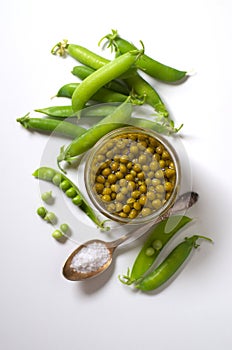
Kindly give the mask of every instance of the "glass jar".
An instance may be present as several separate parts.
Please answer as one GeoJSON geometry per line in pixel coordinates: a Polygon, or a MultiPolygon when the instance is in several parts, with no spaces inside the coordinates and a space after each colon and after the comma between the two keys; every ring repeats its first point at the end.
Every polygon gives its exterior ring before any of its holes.
{"type": "Polygon", "coordinates": [[[140,224],[147,221],[154,220],[159,216],[164,215],[169,208],[173,205],[179,191],[180,181],[180,163],[176,151],[164,137],[154,131],[128,126],[113,131],[101,138],[91,150],[87,156],[84,173],[86,189],[89,196],[96,209],[108,218],[121,223],[127,223],[140,224]]]}

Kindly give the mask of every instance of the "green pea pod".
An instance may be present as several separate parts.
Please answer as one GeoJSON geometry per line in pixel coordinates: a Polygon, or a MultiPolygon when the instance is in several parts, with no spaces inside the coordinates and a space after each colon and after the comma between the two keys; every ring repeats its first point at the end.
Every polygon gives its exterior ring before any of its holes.
{"type": "Polygon", "coordinates": [[[72,141],[70,145],[66,149],[62,148],[60,154],[57,159],[58,165],[62,161],[69,161],[73,158],[84,153],[94,146],[97,141],[103,136],[115,129],[124,126],[129,120],[131,116],[132,110],[132,106],[128,98],[128,100],[117,107],[111,114],[104,118],[98,123],[96,124],[79,137],[72,141]]]}
{"type": "Polygon", "coordinates": [[[177,245],[160,265],[153,271],[140,280],[136,285],[136,289],[137,288],[143,291],[149,291],[154,290],[161,286],[171,278],[183,264],[186,260],[190,254],[193,248],[196,248],[200,245],[195,242],[200,238],[213,242],[210,238],[203,236],[195,235],[187,238],[186,237],[184,241],[177,245]]]}
{"type": "MultiPolygon", "coordinates": [[[[109,89],[105,87],[101,87],[96,93],[92,95],[90,100],[86,102],[93,101],[99,102],[103,103],[118,102],[124,102],[128,97],[129,96],[109,89]]],[[[80,83],[69,83],[71,84],[66,84],[59,89],[56,96],[59,97],[63,97],[72,98],[73,94],[77,87],[79,87],[80,83]]],[[[72,111],[72,117],[74,114],[73,109],[72,111]]]]}
{"type": "MultiPolygon", "coordinates": [[[[146,102],[153,107],[155,106],[160,109],[156,111],[163,116],[168,116],[168,112],[164,104],[155,89],[149,84],[144,81],[136,72],[133,66],[125,72],[118,77],[121,79],[126,79],[127,86],[129,84],[130,89],[139,95],[138,91],[142,92],[141,98],[146,98],[146,102]],[[135,86],[132,85],[135,83],[135,86]]],[[[79,45],[68,44],[66,40],[64,42],[60,42],[53,47],[52,53],[58,55],[63,56],[67,54],[71,56],[81,63],[95,70],[98,70],[104,66],[112,62],[79,45]]],[[[107,81],[103,85],[109,84],[112,80],[107,81]]],[[[122,55],[116,55],[118,59],[122,55]]],[[[63,93],[67,89],[62,89],[63,93]]],[[[174,123],[171,121],[170,126],[174,123]]]]}
{"type": "Polygon", "coordinates": [[[182,124],[177,128],[173,126],[170,126],[169,120],[168,122],[167,119],[163,117],[160,118],[158,118],[154,121],[142,118],[131,118],[130,123],[135,126],[138,127],[142,128],[156,131],[156,132],[168,135],[179,132],[180,129],[182,128],[183,124],[182,124]]]}
{"type": "MultiPolygon", "coordinates": [[[[89,218],[100,228],[102,229],[106,229],[108,228],[104,228],[104,221],[100,221],[88,202],[86,200],[81,192],[78,188],[68,177],[56,170],[52,168],[48,167],[39,167],[32,175],[35,177],[41,180],[48,181],[61,188],[62,188],[65,193],[66,193],[68,189],[72,189],[67,194],[67,196],[73,199],[73,197],[75,198],[78,194],[79,199],[78,206],[82,211],[86,213],[89,218]],[[63,187],[62,184],[66,184],[63,187]],[[71,192],[73,193],[71,197],[71,192]]],[[[72,202],[75,204],[75,201],[72,202]]]]}
{"type": "Polygon", "coordinates": [[[164,104],[156,90],[144,79],[136,72],[135,74],[126,79],[125,80],[129,87],[135,91],[137,95],[143,96],[145,102],[154,108],[159,115],[164,117],[168,117],[169,113],[166,108],[165,104],[164,104]]]}
{"type": "Polygon", "coordinates": [[[17,121],[19,122],[27,129],[39,131],[53,132],[55,133],[64,135],[69,137],[74,138],[78,137],[86,131],[86,129],[82,127],[66,121],[44,118],[30,118],[29,114],[28,114],[21,118],[18,118],[17,121]]]}
{"type": "Polygon", "coordinates": [[[122,283],[129,285],[139,280],[150,268],[154,263],[156,259],[164,247],[170,240],[178,231],[192,220],[192,219],[186,216],[171,216],[156,225],[149,235],[138,255],[133,265],[132,270],[128,269],[128,273],[119,278],[122,283]],[[147,250],[151,247],[153,250],[153,255],[147,254],[147,250]],[[154,242],[160,249],[154,249],[154,242]],[[159,241],[159,245],[157,244],[159,241]]]}
{"type": "Polygon", "coordinates": [[[140,50],[134,50],[126,53],[116,58],[103,66],[97,70],[81,82],[74,92],[72,96],[72,106],[74,111],[77,112],[84,108],[85,105],[98,90],[111,81],[117,78],[124,73],[135,63],[139,56],[143,52],[140,50]]]}
{"type": "MultiPolygon", "coordinates": [[[[111,81],[105,86],[106,88],[122,94],[128,95],[129,94],[129,90],[128,87],[119,80],[115,80],[111,81]]],[[[87,66],[83,65],[79,66],[75,66],[72,71],[72,74],[83,80],[93,73],[94,73],[95,70],[87,66]]]]}
{"type": "MultiPolygon", "coordinates": [[[[136,62],[136,66],[147,74],[159,80],[166,82],[177,82],[183,80],[187,75],[187,71],[181,71],[166,65],[157,61],[143,53],[136,62]]],[[[132,50],[135,50],[136,48],[134,45],[119,36],[117,30],[112,30],[112,33],[105,36],[100,40],[100,43],[103,39],[107,39],[108,43],[108,47],[113,47],[116,51],[122,54],[132,50]]]]}

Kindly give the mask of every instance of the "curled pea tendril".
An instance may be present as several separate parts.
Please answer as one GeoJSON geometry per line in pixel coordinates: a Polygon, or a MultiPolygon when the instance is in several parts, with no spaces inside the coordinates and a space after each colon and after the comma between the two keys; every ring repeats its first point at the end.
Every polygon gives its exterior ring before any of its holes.
{"type": "Polygon", "coordinates": [[[115,41],[115,37],[116,39],[118,35],[118,31],[113,29],[112,28],[112,33],[104,36],[99,40],[98,45],[99,47],[102,44],[103,40],[107,39],[107,40],[103,45],[103,49],[106,48],[111,48],[111,52],[113,52],[115,49],[116,53],[118,50],[118,46],[116,42],[115,41]]]}
{"type": "Polygon", "coordinates": [[[66,50],[69,44],[68,45],[68,41],[69,40],[65,39],[61,42],[59,42],[55,45],[54,46],[51,50],[51,53],[55,55],[64,56],[66,55],[66,50]]]}

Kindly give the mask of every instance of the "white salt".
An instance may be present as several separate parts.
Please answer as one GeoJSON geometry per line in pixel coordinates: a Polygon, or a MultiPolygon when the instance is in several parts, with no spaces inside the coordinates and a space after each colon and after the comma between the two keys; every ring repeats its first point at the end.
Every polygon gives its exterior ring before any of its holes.
{"type": "Polygon", "coordinates": [[[106,246],[103,244],[99,242],[94,242],[90,244],[89,244],[81,249],[73,258],[70,266],[78,272],[86,273],[89,272],[98,270],[101,267],[108,261],[110,257],[110,253],[106,246]]]}

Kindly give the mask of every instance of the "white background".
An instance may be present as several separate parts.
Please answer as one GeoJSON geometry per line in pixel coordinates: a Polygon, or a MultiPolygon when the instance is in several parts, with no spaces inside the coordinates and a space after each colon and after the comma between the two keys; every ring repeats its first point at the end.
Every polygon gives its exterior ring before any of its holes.
{"type": "MultiPolygon", "coordinates": [[[[0,347],[4,350],[22,350],[125,349],[153,348],[159,350],[232,349],[232,305],[231,301],[232,287],[231,173],[231,74],[232,5],[230,0],[160,1],[71,1],[48,1],[10,0],[1,3],[0,15],[1,51],[1,217],[0,269],[1,273],[0,304],[0,347]],[[38,182],[30,175],[40,164],[43,152],[47,145],[47,136],[28,132],[15,122],[17,118],[36,108],[52,105],[50,98],[60,86],[73,80],[70,71],[75,62],[70,59],[63,60],[50,54],[50,49],[56,42],[66,38],[71,42],[80,44],[102,54],[97,45],[99,39],[113,28],[117,29],[122,36],[137,44],[142,39],[148,54],[163,62],[181,69],[194,70],[195,74],[183,84],[176,86],[157,83],[156,87],[177,122],[184,122],[183,141],[191,163],[193,178],[193,189],[200,194],[200,202],[188,213],[196,220],[180,235],[203,234],[213,237],[214,245],[203,242],[183,270],[169,286],[157,294],[148,295],[134,292],[119,282],[117,276],[131,265],[141,245],[141,241],[118,251],[113,267],[97,279],[82,283],[69,282],[63,278],[61,271],[64,262],[76,245],[70,241],[60,244],[51,237],[52,228],[37,217],[35,213],[40,201],[38,182]]],[[[81,226],[76,218],[74,230],[77,235],[81,226]]],[[[50,154],[52,160],[57,154],[50,154]]]]}

